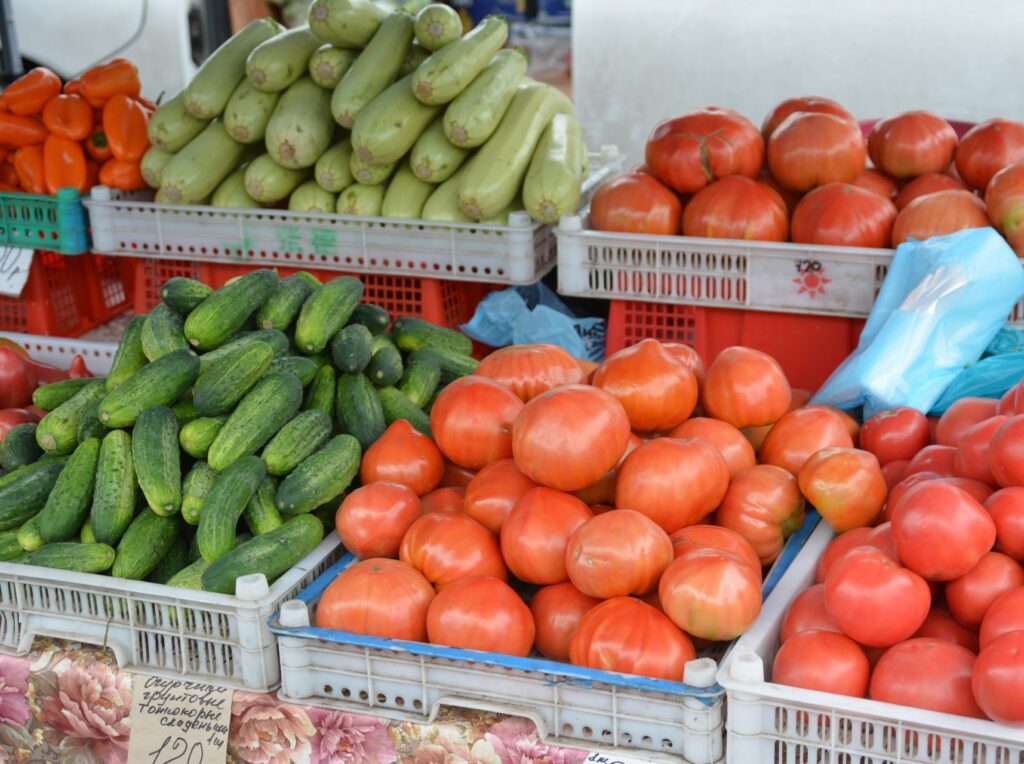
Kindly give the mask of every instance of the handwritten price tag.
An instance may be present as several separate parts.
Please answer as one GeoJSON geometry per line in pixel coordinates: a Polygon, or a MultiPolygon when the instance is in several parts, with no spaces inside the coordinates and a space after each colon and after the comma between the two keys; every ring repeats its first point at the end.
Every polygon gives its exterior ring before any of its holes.
{"type": "Polygon", "coordinates": [[[20,297],[27,281],[32,263],[34,251],[30,249],[4,247],[0,249],[0,295],[12,297],[20,297]]]}
{"type": "Polygon", "coordinates": [[[232,690],[208,684],[136,675],[133,682],[133,704],[131,716],[132,725],[127,764],[223,764],[226,760],[231,711],[232,690]]]}
{"type": "Polygon", "coordinates": [[[584,760],[584,764],[652,764],[649,760],[634,757],[630,757],[612,753],[602,752],[593,752],[584,760]]]}

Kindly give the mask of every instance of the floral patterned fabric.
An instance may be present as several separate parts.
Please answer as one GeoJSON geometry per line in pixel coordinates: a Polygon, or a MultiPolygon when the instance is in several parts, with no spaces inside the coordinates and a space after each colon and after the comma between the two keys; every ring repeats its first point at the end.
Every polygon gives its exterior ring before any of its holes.
{"type": "MultiPolygon", "coordinates": [[[[587,755],[584,751],[547,745],[540,740],[532,723],[524,719],[477,712],[445,710],[432,725],[418,725],[333,709],[286,704],[269,694],[234,692],[227,764],[581,764],[587,755]]],[[[131,675],[118,669],[111,652],[63,641],[37,640],[32,653],[22,658],[0,656],[0,764],[19,762],[46,764],[125,764],[127,758],[131,703],[131,675]]]]}

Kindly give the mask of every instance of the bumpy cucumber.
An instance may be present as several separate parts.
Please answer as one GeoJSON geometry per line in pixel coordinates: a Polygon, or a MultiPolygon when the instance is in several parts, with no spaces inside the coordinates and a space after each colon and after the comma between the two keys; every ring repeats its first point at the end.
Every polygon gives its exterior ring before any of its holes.
{"type": "Polygon", "coordinates": [[[79,539],[80,543],[97,543],[94,532],[92,528],[91,521],[87,520],[82,526],[80,530],[79,539]]]}
{"type": "Polygon", "coordinates": [[[424,204],[421,215],[424,220],[441,222],[460,223],[466,223],[475,222],[462,210],[459,200],[459,189],[462,177],[468,166],[464,164],[453,176],[435,188],[424,204]]]}
{"type": "Polygon", "coordinates": [[[557,223],[563,215],[574,213],[579,206],[587,159],[587,154],[581,126],[576,118],[565,114],[556,114],[544,132],[531,160],[524,182],[522,194],[526,209],[534,220],[544,223],[557,223]]]}
{"type": "Polygon", "coordinates": [[[275,329],[281,331],[288,329],[296,319],[303,304],[313,290],[306,280],[296,275],[280,280],[274,293],[257,312],[257,324],[264,329],[275,329]]]}
{"type": "Polygon", "coordinates": [[[238,460],[217,476],[207,496],[204,508],[200,517],[196,537],[202,558],[212,562],[230,550],[234,544],[236,526],[250,499],[266,475],[266,468],[261,460],[253,456],[247,456],[238,460]]]}
{"type": "Polygon", "coordinates": [[[96,438],[101,439],[107,434],[107,429],[103,424],[99,418],[99,400],[96,400],[86,408],[79,420],[76,430],[76,439],[79,444],[91,438],[96,438]]]}
{"type": "Polygon", "coordinates": [[[320,87],[332,91],[357,58],[357,51],[339,48],[329,44],[325,44],[315,51],[309,60],[308,69],[311,78],[320,87]]]}
{"type": "Polygon", "coordinates": [[[235,141],[242,144],[254,144],[263,140],[270,117],[277,105],[280,95],[276,92],[264,92],[247,79],[243,79],[234,90],[225,108],[223,119],[224,128],[235,141]]]}
{"type": "Polygon", "coordinates": [[[470,375],[475,372],[479,362],[467,355],[439,348],[429,347],[413,351],[408,358],[409,362],[413,363],[421,359],[432,359],[439,365],[441,372],[441,381],[445,384],[457,378],[470,375]]]}
{"type": "Polygon", "coordinates": [[[175,574],[165,584],[169,586],[197,590],[202,590],[202,576],[211,564],[202,558],[195,560],[175,574]]]}
{"type": "Polygon", "coordinates": [[[254,209],[263,207],[261,203],[250,196],[245,185],[245,175],[249,164],[245,164],[229,175],[215,190],[210,200],[210,206],[221,208],[231,208],[254,209]]]}
{"type": "Polygon", "coordinates": [[[335,128],[330,109],[331,96],[306,76],[299,79],[284,92],[267,125],[265,140],[267,151],[274,160],[283,167],[294,169],[312,167],[323,152],[329,147],[335,128]]]}
{"type": "Polygon", "coordinates": [[[458,331],[437,325],[419,318],[411,317],[402,317],[395,321],[392,330],[392,337],[397,347],[401,350],[410,352],[427,347],[448,350],[465,355],[471,355],[473,348],[470,338],[458,331]]]}
{"type": "Polygon", "coordinates": [[[198,459],[203,459],[207,456],[209,449],[227,419],[226,415],[217,417],[200,417],[182,426],[179,433],[179,442],[183,450],[191,456],[198,459]]]}
{"type": "Polygon", "coordinates": [[[246,522],[254,536],[259,536],[272,531],[281,526],[282,520],[275,503],[276,492],[278,486],[277,482],[273,477],[267,476],[262,480],[246,506],[245,512],[246,522]]]}
{"type": "Polygon", "coordinates": [[[378,391],[386,421],[389,425],[400,419],[408,421],[414,428],[425,435],[432,436],[429,416],[417,405],[395,387],[381,387],[378,391]]]}
{"type": "Polygon", "coordinates": [[[38,408],[49,413],[73,397],[84,388],[92,383],[94,378],[86,378],[66,379],[44,385],[37,388],[32,392],[32,404],[38,408]]]}
{"type": "Polygon", "coordinates": [[[137,480],[150,508],[159,515],[172,515],[181,509],[181,460],[178,445],[179,432],[177,419],[167,406],[158,406],[142,411],[132,431],[132,455],[137,480]]]}
{"type": "Polygon", "coordinates": [[[381,215],[388,218],[417,219],[421,217],[423,206],[436,187],[433,184],[425,181],[416,176],[408,162],[402,162],[387,188],[382,202],[381,215]]]}
{"type": "Polygon", "coordinates": [[[397,161],[378,164],[374,164],[364,161],[357,151],[350,159],[350,170],[357,183],[364,185],[380,185],[390,178],[398,165],[397,161]]]}
{"type": "Polygon", "coordinates": [[[309,10],[308,20],[310,28],[316,36],[325,42],[344,48],[363,48],[372,38],[388,14],[381,6],[369,0],[315,0],[309,10]]]}
{"type": "Polygon", "coordinates": [[[277,476],[286,475],[292,471],[307,457],[316,451],[328,441],[331,435],[333,424],[330,417],[324,412],[318,409],[302,411],[286,424],[270,441],[264,449],[261,456],[267,466],[268,474],[277,476]]]}
{"type": "Polygon", "coordinates": [[[106,392],[105,381],[92,379],[70,398],[45,415],[37,425],[36,436],[38,445],[48,454],[65,455],[74,451],[77,444],[77,429],[81,418],[89,407],[95,402],[103,398],[106,392]]]}
{"type": "Polygon", "coordinates": [[[329,364],[326,364],[319,369],[315,378],[307,390],[303,408],[307,410],[319,410],[323,412],[333,421],[334,416],[336,377],[335,368],[329,364]]]}
{"type": "Polygon", "coordinates": [[[0,532],[19,527],[43,508],[61,473],[66,462],[64,457],[49,460],[43,459],[0,477],[0,532]]]}
{"type": "Polygon", "coordinates": [[[36,440],[37,423],[20,423],[11,428],[0,444],[0,462],[6,470],[12,471],[18,468],[35,462],[43,453],[36,440]]]}
{"type": "Polygon", "coordinates": [[[363,283],[354,277],[343,276],[331,280],[322,286],[311,295],[302,306],[295,328],[295,343],[301,352],[309,354],[318,353],[326,348],[331,339],[348,321],[363,295],[363,283]]]}
{"type": "Polygon", "coordinates": [[[211,417],[230,413],[234,407],[267,371],[274,358],[274,351],[267,343],[255,342],[243,346],[213,364],[197,378],[193,393],[193,401],[199,414],[204,417],[211,417]]]}
{"type": "Polygon", "coordinates": [[[199,281],[185,277],[174,277],[164,284],[160,291],[161,300],[169,308],[182,316],[186,316],[215,290],[199,281]]]}
{"type": "Polygon", "coordinates": [[[311,32],[308,26],[303,25],[284,32],[260,44],[250,53],[246,62],[246,77],[258,89],[268,92],[277,92],[283,90],[292,84],[306,72],[310,58],[321,44],[320,40],[311,32]]]}
{"type": "Polygon", "coordinates": [[[161,405],[172,405],[191,387],[199,373],[199,358],[189,350],[177,350],[147,365],[115,390],[107,393],[100,403],[99,414],[101,420],[109,429],[133,426],[138,417],[145,409],[161,405]]]}
{"type": "Polygon", "coordinates": [[[88,544],[76,542],[58,542],[47,544],[30,555],[28,561],[30,565],[87,573],[100,573],[110,569],[115,561],[115,550],[110,546],[100,543],[88,544]]]}
{"type": "Polygon", "coordinates": [[[435,51],[459,39],[462,34],[462,21],[456,11],[447,5],[439,3],[433,3],[421,9],[415,18],[415,30],[416,38],[423,47],[430,51],[435,51]]]}
{"type": "Polygon", "coordinates": [[[354,310],[350,320],[350,324],[360,324],[364,326],[375,336],[386,332],[391,323],[391,317],[385,308],[371,303],[362,303],[354,310]]]}
{"type": "Polygon", "coordinates": [[[170,152],[165,151],[154,145],[149,148],[142,157],[140,164],[140,170],[143,178],[147,184],[152,188],[157,189],[160,185],[163,168],[174,155],[170,152]]]}
{"type": "Polygon", "coordinates": [[[37,519],[40,536],[47,542],[68,540],[76,535],[88,516],[92,500],[100,448],[99,440],[91,439],[79,445],[62,470],[37,519]]]}
{"type": "Polygon", "coordinates": [[[103,543],[116,544],[130,524],[135,511],[136,483],[131,439],[127,432],[116,430],[108,433],[101,443],[89,523],[95,539],[103,543]]]}
{"type": "Polygon", "coordinates": [[[145,578],[158,564],[171,548],[181,531],[181,519],[177,516],[163,516],[155,513],[148,508],[143,510],[132,522],[117,545],[116,558],[111,569],[111,574],[116,577],[137,580],[145,578]]]}
{"type": "Polygon", "coordinates": [[[378,387],[390,386],[396,384],[400,379],[404,371],[402,357],[397,347],[389,343],[374,351],[370,361],[365,371],[366,376],[378,387]]]}
{"type": "Polygon", "coordinates": [[[483,145],[496,130],[527,70],[526,56],[519,49],[507,49],[498,52],[480,75],[446,107],[443,120],[445,135],[452,144],[464,148],[473,148],[483,145]]]}
{"type": "Polygon", "coordinates": [[[274,203],[286,198],[305,181],[309,174],[306,169],[290,169],[280,165],[268,154],[262,154],[247,165],[245,173],[245,189],[251,198],[262,203],[274,203]]]}
{"type": "Polygon", "coordinates": [[[197,461],[184,479],[182,489],[182,499],[181,514],[184,521],[189,524],[194,526],[198,524],[209,492],[218,474],[204,461],[197,461]]]}
{"type": "Polygon", "coordinates": [[[331,343],[332,360],[340,372],[347,373],[362,372],[369,363],[372,356],[372,342],[373,336],[367,327],[360,324],[351,323],[335,335],[331,343]]]}
{"type": "Polygon", "coordinates": [[[423,133],[412,148],[410,156],[410,165],[418,178],[433,184],[441,183],[451,177],[462,165],[469,154],[469,150],[455,146],[447,138],[444,131],[443,120],[437,119],[423,133]]]}
{"type": "Polygon", "coordinates": [[[402,377],[396,388],[402,393],[414,404],[422,409],[426,407],[438,389],[441,376],[440,366],[435,358],[420,358],[407,364],[402,377]]]}
{"type": "Polygon", "coordinates": [[[178,152],[203,131],[209,121],[193,116],[185,107],[183,91],[161,104],[149,119],[147,129],[149,140],[154,147],[170,153],[178,152]]]}
{"type": "Polygon", "coordinates": [[[245,345],[255,342],[263,342],[269,344],[274,350],[275,356],[286,354],[291,346],[288,338],[282,331],[270,329],[268,330],[258,330],[237,335],[232,339],[219,347],[215,350],[204,353],[200,358],[200,373],[205,373],[214,363],[245,345]]]}
{"type": "Polygon", "coordinates": [[[0,532],[0,561],[11,561],[23,555],[24,551],[18,542],[17,535],[18,531],[13,530],[0,532]]]}
{"type": "Polygon", "coordinates": [[[150,311],[144,324],[141,338],[144,354],[150,362],[154,361],[174,351],[188,348],[188,343],[184,335],[184,318],[165,304],[161,302],[150,311]]]}
{"type": "Polygon", "coordinates": [[[508,35],[508,26],[502,17],[488,16],[468,34],[436,51],[413,73],[413,89],[417,98],[427,105],[438,105],[450,102],[469,85],[504,44],[508,35]]]}
{"type": "Polygon", "coordinates": [[[152,571],[146,576],[146,580],[155,583],[165,584],[176,574],[188,565],[188,554],[189,542],[180,533],[172,543],[170,548],[152,571]]]}
{"type": "Polygon", "coordinates": [[[355,183],[347,188],[338,195],[336,210],[338,214],[366,217],[376,217],[380,215],[386,188],[380,185],[366,185],[355,183]]]}
{"type": "Polygon", "coordinates": [[[351,140],[345,139],[336,144],[324,152],[315,164],[314,175],[317,182],[322,188],[333,193],[342,191],[354,182],[350,166],[352,151],[351,140]]]}
{"type": "Polygon", "coordinates": [[[277,492],[276,501],[278,509],[284,514],[305,514],[340,495],[350,484],[359,470],[359,463],[362,451],[357,440],[349,435],[337,435],[320,450],[308,457],[287,477],[283,480],[277,492]]]}
{"type": "Polygon", "coordinates": [[[334,213],[336,206],[336,197],[334,193],[325,190],[314,180],[309,180],[302,184],[292,192],[289,198],[288,209],[292,211],[324,213],[334,213]]]}
{"type": "Polygon", "coordinates": [[[237,332],[274,292],[278,280],[275,271],[263,269],[253,271],[226,285],[202,302],[187,318],[185,324],[185,335],[191,345],[202,352],[212,350],[223,344],[237,332]]]}
{"type": "Polygon", "coordinates": [[[312,383],[320,367],[314,358],[302,356],[280,356],[272,361],[267,373],[282,372],[291,372],[299,378],[303,388],[312,383]]]}
{"type": "Polygon", "coordinates": [[[33,552],[43,547],[47,543],[39,533],[38,518],[38,514],[28,520],[16,530],[16,539],[19,546],[24,552],[33,552]]]}
{"type": "Polygon", "coordinates": [[[119,343],[112,362],[111,368],[106,379],[106,389],[111,392],[148,363],[143,350],[141,340],[142,331],[145,321],[145,316],[136,316],[128,324],[119,343]]]}
{"type": "Polygon", "coordinates": [[[160,193],[168,202],[178,204],[197,204],[207,198],[236,167],[245,154],[245,146],[232,139],[218,119],[212,122],[195,138],[176,154],[162,169],[160,193]]]}
{"type": "Polygon", "coordinates": [[[303,397],[302,384],[298,377],[289,372],[276,372],[263,377],[241,401],[217,435],[207,454],[207,460],[212,468],[221,472],[241,458],[253,454],[267,443],[300,409],[303,397]]]}
{"type": "Polygon", "coordinates": [[[341,374],[338,379],[336,405],[337,416],[345,431],[352,434],[364,449],[369,448],[383,433],[386,428],[382,407],[372,382],[362,374],[341,374]]]}
{"type": "Polygon", "coordinates": [[[270,583],[296,564],[312,551],[323,538],[323,526],[315,517],[295,517],[275,529],[239,545],[211,564],[202,577],[203,590],[230,594],[234,593],[236,579],[240,576],[262,572],[270,583]]]}
{"type": "Polygon", "coordinates": [[[397,161],[409,151],[422,133],[436,117],[440,111],[440,106],[423,105],[412,92],[412,75],[408,75],[390,86],[362,110],[352,129],[352,145],[366,163],[380,164],[397,161]]]}

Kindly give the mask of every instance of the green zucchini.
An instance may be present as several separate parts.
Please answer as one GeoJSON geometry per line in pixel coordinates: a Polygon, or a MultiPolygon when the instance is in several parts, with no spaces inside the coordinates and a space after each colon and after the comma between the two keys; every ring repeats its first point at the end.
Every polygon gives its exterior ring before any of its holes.
{"type": "Polygon", "coordinates": [[[11,561],[23,555],[24,551],[18,542],[17,536],[18,530],[10,530],[8,531],[0,532],[0,561],[11,561]]]}
{"type": "Polygon", "coordinates": [[[441,381],[444,385],[457,378],[473,374],[480,363],[468,355],[433,347],[428,347],[411,352],[408,357],[409,362],[413,363],[421,359],[431,359],[438,363],[441,371],[441,381]]]}
{"type": "Polygon", "coordinates": [[[321,213],[328,214],[334,213],[336,208],[336,197],[334,193],[325,190],[314,180],[308,180],[302,184],[291,193],[288,204],[288,209],[292,211],[321,213]]]}
{"type": "Polygon", "coordinates": [[[280,476],[289,474],[307,457],[319,449],[330,439],[333,424],[329,415],[318,409],[310,409],[300,413],[287,423],[270,441],[263,450],[261,457],[267,465],[267,470],[270,475],[280,476]]]}
{"type": "Polygon", "coordinates": [[[207,496],[218,474],[204,461],[197,461],[185,477],[182,487],[182,499],[181,514],[184,521],[190,525],[197,525],[201,516],[207,496]]]}
{"type": "Polygon", "coordinates": [[[142,412],[134,426],[131,439],[133,460],[137,481],[150,508],[159,515],[172,515],[181,510],[181,460],[178,445],[179,431],[177,419],[167,406],[156,406],[142,412]]]}
{"type": "Polygon", "coordinates": [[[210,206],[220,208],[231,208],[252,209],[263,208],[262,204],[251,197],[246,189],[245,176],[248,163],[241,166],[233,172],[217,187],[210,199],[210,206]]]}
{"type": "Polygon", "coordinates": [[[306,180],[309,174],[306,169],[291,169],[280,166],[269,154],[262,154],[247,165],[245,172],[245,190],[253,200],[263,203],[275,203],[287,197],[306,180]]]}
{"type": "Polygon", "coordinates": [[[151,362],[174,351],[189,348],[183,332],[184,326],[184,318],[165,304],[161,302],[150,311],[144,324],[141,338],[144,353],[147,359],[151,362]]]}
{"type": "Polygon", "coordinates": [[[305,75],[291,85],[282,95],[271,117],[266,129],[265,142],[267,150],[273,160],[283,167],[294,169],[312,167],[320,156],[330,145],[335,127],[331,117],[331,96],[305,75]]]}
{"type": "Polygon", "coordinates": [[[276,500],[278,509],[284,514],[305,514],[341,495],[352,482],[359,470],[361,451],[358,441],[350,435],[337,435],[318,451],[305,459],[293,472],[284,479],[278,489],[276,500]]]}
{"type": "Polygon", "coordinates": [[[383,199],[381,209],[381,215],[386,218],[419,219],[425,202],[434,191],[434,185],[419,178],[415,175],[409,163],[402,162],[388,186],[383,199]]]}
{"type": "Polygon", "coordinates": [[[219,416],[217,417],[200,417],[182,426],[179,433],[179,444],[184,451],[194,458],[199,459],[205,459],[212,444],[223,425],[227,420],[227,416],[219,416]]]}
{"type": "Polygon", "coordinates": [[[366,217],[379,217],[381,210],[385,191],[385,187],[380,185],[366,185],[354,183],[338,195],[336,211],[339,214],[366,217]]]}
{"type": "Polygon", "coordinates": [[[363,449],[369,448],[383,433],[386,428],[382,407],[372,382],[363,373],[339,374],[337,387],[336,408],[337,416],[345,431],[352,434],[358,441],[363,449]]]}
{"type": "Polygon", "coordinates": [[[391,335],[397,347],[402,351],[409,352],[427,347],[447,350],[465,355],[471,355],[473,350],[471,339],[459,331],[437,325],[419,318],[411,317],[401,317],[394,322],[391,335]]]}
{"type": "Polygon", "coordinates": [[[94,378],[86,378],[66,379],[44,385],[37,388],[32,392],[32,404],[46,412],[52,411],[73,397],[84,388],[94,382],[94,378]]]}
{"type": "Polygon", "coordinates": [[[202,576],[202,586],[204,590],[229,594],[234,594],[236,579],[247,574],[261,573],[265,575],[268,582],[272,582],[299,562],[315,548],[323,538],[324,532],[322,524],[315,517],[295,517],[273,530],[241,544],[225,554],[210,565],[202,576]]]}
{"type": "Polygon", "coordinates": [[[162,169],[160,194],[169,202],[175,204],[198,204],[211,195],[214,191],[242,160],[246,150],[244,145],[237,142],[227,133],[221,121],[215,120],[171,159],[162,169]]]}
{"type": "Polygon", "coordinates": [[[331,352],[334,365],[343,373],[353,373],[363,371],[369,363],[372,355],[371,345],[373,337],[368,328],[361,324],[351,323],[337,333],[331,341],[331,352]]]}
{"type": "Polygon", "coordinates": [[[229,414],[235,406],[267,371],[274,359],[274,351],[268,343],[254,342],[245,345],[215,362],[197,378],[193,392],[194,405],[201,416],[208,417],[229,414]]]}
{"type": "Polygon", "coordinates": [[[426,407],[438,389],[441,376],[440,366],[435,358],[419,358],[414,361],[410,361],[406,366],[402,377],[396,387],[403,394],[415,405],[422,409],[426,407]]]}
{"type": "Polygon", "coordinates": [[[209,121],[193,116],[185,107],[183,90],[173,97],[162,103],[148,120],[147,131],[150,142],[154,147],[173,154],[179,151],[204,130],[209,121]]]}
{"type": "Polygon", "coordinates": [[[310,7],[308,18],[310,27],[316,36],[325,42],[344,48],[363,48],[372,38],[388,14],[381,6],[369,0],[316,0],[310,7]]]}
{"type": "Polygon", "coordinates": [[[135,513],[136,497],[136,482],[131,438],[126,431],[115,430],[108,433],[101,443],[89,524],[96,539],[103,543],[116,544],[130,524],[135,513]]]}
{"type": "Polygon", "coordinates": [[[378,387],[385,387],[395,385],[400,379],[404,371],[401,353],[393,344],[387,344],[375,351],[372,356],[370,362],[365,371],[365,375],[378,387]]]}
{"type": "Polygon", "coordinates": [[[16,537],[19,547],[25,552],[33,552],[43,547],[46,543],[39,533],[38,518],[38,514],[28,520],[16,530],[16,537]]]}
{"type": "Polygon", "coordinates": [[[289,372],[276,372],[264,376],[244,397],[218,433],[206,456],[211,468],[221,472],[241,458],[253,454],[267,443],[300,409],[303,395],[301,382],[297,376],[289,372]]]}
{"type": "Polygon", "coordinates": [[[504,19],[498,16],[488,16],[469,33],[432,54],[413,74],[413,89],[416,96],[423,104],[438,105],[450,102],[464,90],[485,67],[495,54],[501,49],[508,37],[508,26],[504,19]]]}
{"type": "Polygon", "coordinates": [[[352,153],[351,140],[345,139],[326,150],[316,162],[314,170],[314,175],[317,183],[324,189],[335,194],[342,191],[355,181],[350,168],[352,153]]]}
{"type": "Polygon", "coordinates": [[[363,283],[354,277],[341,276],[331,280],[312,293],[303,305],[295,326],[295,343],[300,351],[308,354],[317,353],[325,349],[335,334],[345,326],[363,296],[363,283]]]}
{"type": "Polygon", "coordinates": [[[289,328],[296,319],[303,304],[313,290],[306,280],[296,274],[280,280],[274,293],[261,307],[257,313],[257,324],[264,329],[275,329],[283,331],[289,328]]]}
{"type": "Polygon", "coordinates": [[[12,471],[18,468],[35,462],[43,453],[36,440],[37,423],[32,422],[18,424],[11,428],[0,443],[0,462],[6,470],[12,471]]]}
{"type": "Polygon", "coordinates": [[[475,222],[462,209],[459,203],[459,188],[462,175],[466,169],[465,165],[446,181],[435,187],[433,193],[429,196],[424,204],[421,215],[423,220],[452,223],[470,223],[475,222]]]}
{"type": "Polygon", "coordinates": [[[182,316],[186,316],[214,291],[211,287],[199,281],[185,277],[174,277],[165,283],[160,291],[161,300],[168,308],[182,316]]]}
{"type": "Polygon", "coordinates": [[[362,110],[352,129],[351,139],[354,150],[360,154],[362,161],[374,164],[382,164],[397,161],[409,151],[423,132],[440,112],[440,106],[423,105],[415,96],[411,86],[413,75],[408,75],[390,86],[362,110]]]}
{"type": "Polygon", "coordinates": [[[250,53],[246,62],[245,74],[248,80],[261,91],[278,92],[287,88],[306,72],[310,58],[322,43],[311,31],[308,26],[302,25],[279,34],[260,44],[250,53]]]}
{"type": "Polygon", "coordinates": [[[496,130],[511,102],[527,70],[526,55],[519,49],[507,49],[498,52],[479,76],[446,107],[443,120],[445,135],[452,144],[464,148],[473,148],[483,145],[496,130]]]}
{"type": "Polygon", "coordinates": [[[126,380],[140,370],[148,363],[143,350],[141,340],[141,335],[145,320],[145,316],[136,316],[130,321],[125,329],[114,355],[111,367],[106,379],[106,388],[108,392],[114,390],[126,380]]]}
{"type": "Polygon", "coordinates": [[[256,342],[262,342],[270,345],[273,349],[276,356],[286,354],[290,347],[290,342],[287,336],[281,331],[273,329],[265,329],[242,333],[214,350],[204,353],[200,358],[200,373],[205,373],[214,363],[245,345],[256,342]]]}
{"type": "Polygon", "coordinates": [[[174,155],[173,153],[165,151],[153,145],[145,153],[140,162],[140,171],[145,182],[152,188],[157,189],[160,187],[162,172],[163,168],[174,155]]]}
{"type": "Polygon", "coordinates": [[[168,552],[181,532],[181,521],[177,515],[168,516],[160,515],[146,508],[134,519],[121,538],[116,548],[116,556],[111,569],[111,575],[120,578],[140,580],[146,577],[159,563],[168,552]]]}
{"type": "Polygon", "coordinates": [[[308,410],[319,410],[323,412],[333,421],[334,415],[336,379],[335,368],[329,364],[325,364],[318,371],[312,383],[307,389],[303,409],[308,410]]]}
{"type": "Polygon", "coordinates": [[[410,166],[418,178],[429,183],[435,184],[443,182],[452,176],[462,165],[470,153],[468,149],[455,146],[446,138],[442,119],[436,119],[424,132],[415,143],[410,153],[410,166]]]}
{"type": "Polygon", "coordinates": [[[418,41],[426,50],[435,51],[459,39],[462,35],[462,21],[457,12],[449,6],[441,3],[433,3],[426,6],[419,11],[415,20],[415,34],[418,41]]]}
{"type": "Polygon", "coordinates": [[[202,352],[212,350],[223,344],[237,332],[274,292],[278,279],[274,270],[260,269],[248,273],[232,283],[226,285],[206,299],[190,313],[185,323],[185,335],[191,345],[202,352]]]}
{"type": "Polygon", "coordinates": [[[30,565],[87,573],[99,573],[109,570],[115,561],[115,550],[106,544],[98,543],[88,544],[77,542],[58,542],[47,544],[30,555],[28,561],[30,565]]]}
{"type": "Polygon", "coordinates": [[[70,398],[45,415],[37,425],[36,434],[37,443],[47,454],[66,455],[74,451],[78,443],[77,432],[79,421],[92,403],[104,397],[106,388],[104,380],[92,379],[70,398]]]}
{"type": "Polygon", "coordinates": [[[255,456],[243,456],[218,475],[209,491],[200,517],[196,535],[198,546],[203,559],[212,562],[230,550],[234,544],[236,526],[250,499],[266,475],[266,465],[255,456]]]}
{"type": "Polygon", "coordinates": [[[99,405],[100,401],[96,400],[87,407],[80,418],[76,430],[76,442],[81,443],[90,438],[95,438],[102,439],[107,433],[107,429],[99,419],[99,405]]]}
{"type": "Polygon", "coordinates": [[[28,519],[36,514],[43,508],[61,473],[67,460],[62,457],[52,460],[41,460],[4,475],[0,480],[0,532],[19,527],[28,519]]]}
{"type": "Polygon", "coordinates": [[[414,40],[406,54],[398,74],[398,78],[401,79],[414,72],[430,55],[430,51],[426,50],[418,41],[414,40]]]}
{"type": "Polygon", "coordinates": [[[522,193],[524,205],[532,218],[539,222],[551,224],[558,222],[562,216],[575,213],[580,203],[583,182],[587,164],[587,152],[580,123],[575,117],[564,114],[556,114],[544,132],[531,160],[524,182],[522,193]]]}
{"type": "Polygon", "coordinates": [[[354,152],[350,159],[350,170],[356,182],[360,184],[370,186],[383,184],[393,173],[398,165],[398,161],[379,164],[372,164],[364,161],[358,152],[354,152]]]}
{"type": "Polygon", "coordinates": [[[367,327],[372,335],[377,335],[386,332],[391,323],[391,318],[387,310],[378,305],[367,303],[362,303],[356,307],[350,319],[350,324],[360,324],[367,327]]]}
{"type": "Polygon", "coordinates": [[[170,548],[152,571],[146,576],[146,580],[154,583],[165,584],[176,574],[188,565],[188,553],[189,543],[184,536],[179,534],[172,543],[170,548]]]}
{"type": "Polygon", "coordinates": [[[90,439],[79,445],[65,465],[47,499],[46,503],[37,520],[40,536],[47,542],[68,540],[78,534],[83,523],[87,519],[92,500],[100,448],[100,440],[90,439]]]}
{"type": "Polygon", "coordinates": [[[248,79],[243,79],[234,90],[224,110],[223,119],[224,127],[230,137],[241,144],[253,144],[261,142],[264,138],[268,123],[280,97],[277,92],[264,92],[248,79]]]}
{"type": "Polygon", "coordinates": [[[315,51],[309,60],[308,69],[311,79],[320,87],[332,91],[354,62],[358,54],[356,51],[339,48],[329,44],[325,44],[315,51]]]}
{"type": "Polygon", "coordinates": [[[175,404],[191,386],[199,373],[199,358],[189,350],[176,350],[147,365],[120,386],[103,397],[99,409],[100,420],[109,428],[122,428],[132,426],[143,411],[154,406],[175,404]]]}
{"type": "Polygon", "coordinates": [[[296,375],[304,388],[312,383],[320,367],[312,358],[301,356],[281,356],[273,360],[267,373],[284,372],[290,372],[296,375]]]}
{"type": "Polygon", "coordinates": [[[261,482],[247,504],[245,511],[246,523],[254,536],[259,536],[272,531],[281,526],[282,520],[275,503],[277,487],[277,482],[273,477],[267,476],[261,482]]]}
{"type": "Polygon", "coordinates": [[[386,423],[390,424],[400,419],[408,421],[415,429],[428,436],[432,436],[430,425],[430,417],[417,405],[395,387],[381,387],[378,391],[386,423]]]}

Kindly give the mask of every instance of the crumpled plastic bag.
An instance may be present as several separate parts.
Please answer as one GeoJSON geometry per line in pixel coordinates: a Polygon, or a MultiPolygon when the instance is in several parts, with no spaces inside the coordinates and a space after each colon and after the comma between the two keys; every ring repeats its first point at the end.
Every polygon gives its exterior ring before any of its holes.
{"type": "Polygon", "coordinates": [[[959,399],[966,397],[999,398],[1024,377],[1024,331],[1010,326],[1003,326],[987,348],[981,360],[968,366],[960,372],[928,413],[939,416],[959,399]]]}

